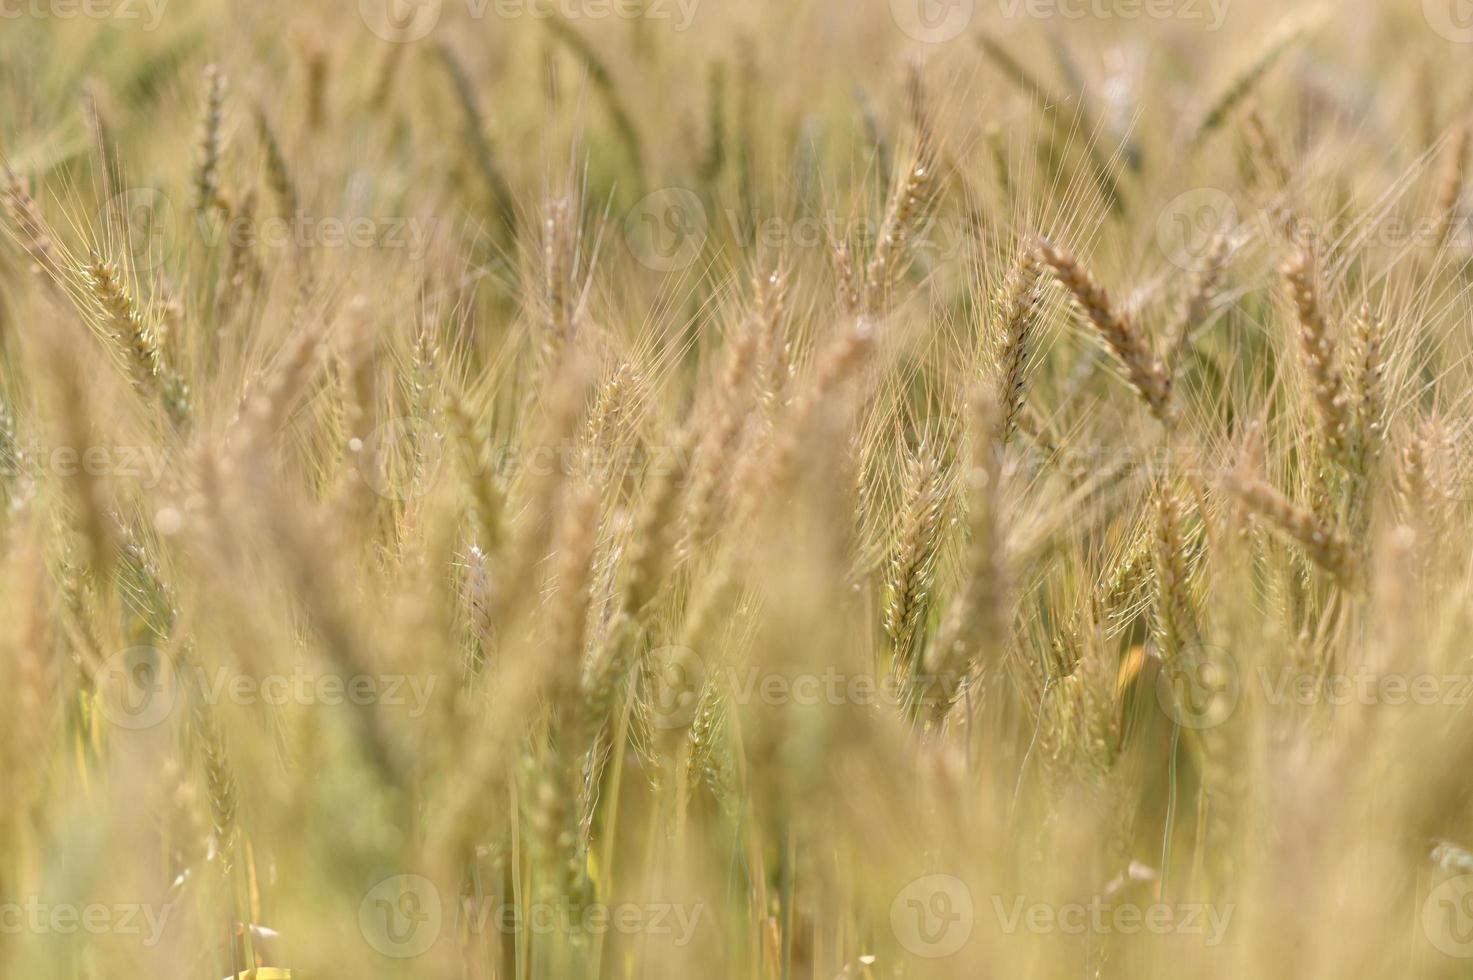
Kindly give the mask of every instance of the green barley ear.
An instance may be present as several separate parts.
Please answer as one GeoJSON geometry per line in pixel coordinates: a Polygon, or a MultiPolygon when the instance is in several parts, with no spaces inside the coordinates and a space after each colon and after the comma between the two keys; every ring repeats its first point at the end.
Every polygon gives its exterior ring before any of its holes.
{"type": "Polygon", "coordinates": [[[267,172],[267,185],[276,203],[279,215],[289,221],[294,221],[300,210],[298,190],[277,135],[263,107],[258,104],[255,108],[255,118],[258,136],[265,156],[267,172]]]}
{"type": "Polygon", "coordinates": [[[1291,25],[1270,38],[1253,59],[1242,66],[1213,101],[1208,106],[1189,141],[1193,149],[1200,148],[1210,136],[1222,126],[1239,106],[1251,95],[1262,79],[1287,52],[1301,41],[1308,31],[1308,24],[1301,23],[1291,25]]]}
{"type": "Polygon", "coordinates": [[[499,165],[487,130],[485,118],[471,78],[460,59],[448,44],[441,42],[436,46],[436,51],[450,78],[464,120],[464,136],[472,159],[485,183],[490,203],[494,207],[499,223],[499,227],[508,240],[515,236],[517,217],[515,199],[499,165]]]}
{"type": "Polygon", "coordinates": [[[216,65],[210,64],[204,69],[205,107],[199,126],[196,154],[197,158],[194,180],[194,206],[196,213],[203,215],[222,207],[219,169],[223,152],[222,133],[226,79],[216,65]]]}

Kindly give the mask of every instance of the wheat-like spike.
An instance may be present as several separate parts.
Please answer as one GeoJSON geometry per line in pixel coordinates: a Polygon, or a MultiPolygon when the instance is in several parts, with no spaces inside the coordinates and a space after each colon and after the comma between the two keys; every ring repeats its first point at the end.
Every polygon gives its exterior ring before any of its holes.
{"type": "Polygon", "coordinates": [[[109,331],[123,348],[134,386],[142,393],[161,398],[172,423],[179,427],[186,425],[190,414],[187,389],[181,377],[163,362],[156,336],[145,320],[123,282],[117,266],[93,254],[85,269],[86,277],[95,297],[105,313],[109,331]]]}
{"type": "Polygon", "coordinates": [[[1272,179],[1275,189],[1282,190],[1290,184],[1291,176],[1278,141],[1273,135],[1258,108],[1254,105],[1246,112],[1244,120],[1249,145],[1253,152],[1255,161],[1272,179]]]}
{"type": "Polygon", "coordinates": [[[1000,401],[1002,408],[1001,441],[1006,445],[1015,433],[1024,402],[1027,362],[1032,341],[1031,335],[1041,297],[1038,285],[1043,269],[1034,255],[1030,252],[1024,254],[1005,280],[997,304],[1001,315],[1002,363],[1000,401]]]}
{"type": "Polygon", "coordinates": [[[255,112],[258,136],[266,157],[267,173],[267,185],[275,199],[280,216],[294,221],[299,211],[299,197],[290,169],[278,138],[263,107],[257,104],[255,112]]]}
{"type": "Polygon", "coordinates": [[[1313,561],[1347,587],[1355,587],[1359,579],[1359,566],[1354,549],[1338,530],[1323,523],[1310,511],[1291,502],[1276,489],[1255,475],[1245,472],[1231,472],[1225,478],[1226,487],[1250,510],[1265,517],[1273,527],[1299,544],[1313,561]]]}
{"type": "Polygon", "coordinates": [[[942,522],[943,495],[941,491],[939,462],[929,448],[922,443],[907,466],[899,536],[888,567],[883,614],[883,626],[890,643],[892,668],[898,676],[905,677],[912,672],[915,653],[921,642],[920,628],[930,602],[942,522]]]}
{"type": "Polygon", "coordinates": [[[1156,633],[1163,659],[1170,665],[1194,639],[1196,634],[1195,619],[1190,593],[1186,535],[1183,526],[1185,517],[1183,501],[1169,482],[1164,481],[1156,494],[1157,528],[1156,545],[1153,565],[1155,588],[1156,633]]]}
{"type": "Polygon", "coordinates": [[[1233,112],[1252,92],[1264,76],[1284,54],[1307,33],[1304,23],[1291,26],[1269,40],[1263,49],[1234,76],[1216,99],[1209,105],[1189,142],[1194,148],[1200,147],[1205,140],[1222,125],[1233,112]]]}
{"type": "Polygon", "coordinates": [[[548,319],[543,336],[541,356],[544,370],[551,370],[562,349],[572,338],[574,330],[574,303],[576,299],[576,289],[574,281],[577,240],[571,201],[565,197],[549,202],[544,220],[543,259],[543,287],[548,319]]]}
{"type": "Polygon", "coordinates": [[[876,317],[888,307],[890,292],[901,272],[906,250],[916,232],[923,226],[937,190],[934,155],[926,144],[921,144],[917,148],[911,165],[903,181],[897,183],[892,194],[874,251],[866,267],[862,306],[863,312],[876,317]]]}
{"type": "Polygon", "coordinates": [[[237,832],[238,790],[233,770],[230,764],[225,742],[212,708],[204,703],[197,703],[192,714],[196,743],[204,776],[208,804],[216,841],[216,847],[222,874],[229,878],[234,866],[237,832]]]}
{"type": "Polygon", "coordinates": [[[940,721],[948,712],[964,680],[978,663],[986,667],[1006,642],[1009,576],[1001,509],[1001,453],[996,438],[1000,410],[991,391],[979,386],[973,393],[969,410],[969,455],[963,474],[967,505],[968,541],[961,590],[951,601],[934,640],[924,653],[922,671],[914,692],[915,705],[928,711],[933,721],[940,721]]]}
{"type": "Polygon", "coordinates": [[[223,152],[222,133],[226,78],[216,65],[210,64],[204,69],[205,95],[204,113],[200,121],[197,142],[197,161],[193,184],[195,192],[194,206],[197,213],[204,214],[221,206],[221,196],[219,168],[223,152]]]}
{"type": "Polygon", "coordinates": [[[11,168],[8,163],[0,163],[0,199],[18,235],[20,243],[47,285],[57,297],[65,295],[64,265],[54,239],[35,199],[24,181],[11,168]]]}
{"type": "Polygon", "coordinates": [[[1318,412],[1327,447],[1332,457],[1347,467],[1350,463],[1348,438],[1350,430],[1347,393],[1335,355],[1334,341],[1331,337],[1316,279],[1313,256],[1306,246],[1296,251],[1281,270],[1298,318],[1300,344],[1312,393],[1318,412]]]}
{"type": "Polygon", "coordinates": [[[637,181],[643,181],[644,171],[642,143],[635,123],[616,86],[611,72],[593,44],[561,15],[555,15],[543,21],[547,28],[584,66],[612,121],[614,128],[628,155],[631,168],[637,181]]]}
{"type": "Polygon", "coordinates": [[[440,43],[436,50],[449,75],[464,118],[465,136],[475,163],[479,170],[504,233],[509,237],[515,234],[517,223],[515,199],[496,160],[494,149],[486,130],[485,119],[470,76],[459,58],[449,44],[440,43]]]}
{"type": "Polygon", "coordinates": [[[1355,343],[1358,369],[1356,375],[1358,433],[1358,449],[1363,461],[1378,459],[1384,442],[1386,423],[1385,419],[1386,407],[1384,384],[1384,331],[1380,318],[1367,301],[1362,306],[1355,325],[1355,343]]]}
{"type": "Polygon", "coordinates": [[[1470,130],[1467,124],[1458,124],[1449,137],[1447,154],[1440,180],[1437,198],[1437,221],[1434,243],[1439,248],[1449,244],[1461,219],[1461,203],[1466,177],[1470,145],[1470,130]]]}
{"type": "Polygon", "coordinates": [[[1060,284],[1071,294],[1079,311],[1092,323],[1124,368],[1127,378],[1144,400],[1154,416],[1165,423],[1171,419],[1171,384],[1164,366],[1132,323],[1114,307],[1108,294],[1072,254],[1046,239],[1039,239],[1038,255],[1053,271],[1060,284]]]}
{"type": "Polygon", "coordinates": [[[554,677],[554,696],[569,693],[565,685],[576,684],[583,655],[590,597],[591,574],[598,529],[599,496],[594,489],[585,487],[573,491],[564,505],[556,549],[555,579],[557,592],[550,611],[554,677]]]}
{"type": "Polygon", "coordinates": [[[495,604],[494,581],[486,552],[473,543],[466,549],[463,591],[464,602],[471,635],[471,653],[467,667],[468,674],[472,676],[481,673],[488,658],[492,655],[497,637],[494,614],[495,604]]]}
{"type": "Polygon", "coordinates": [[[830,250],[841,308],[848,315],[856,317],[859,313],[862,300],[860,287],[851,252],[847,243],[835,242],[830,250]]]}

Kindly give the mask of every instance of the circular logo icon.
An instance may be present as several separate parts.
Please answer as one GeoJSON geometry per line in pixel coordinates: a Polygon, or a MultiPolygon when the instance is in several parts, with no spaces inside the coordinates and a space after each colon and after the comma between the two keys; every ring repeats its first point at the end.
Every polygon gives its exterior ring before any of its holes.
{"type": "Polygon", "coordinates": [[[442,0],[359,0],[358,4],[361,18],[372,33],[383,40],[400,43],[407,43],[423,39],[434,29],[441,15],[442,0]]]}
{"type": "Polygon", "coordinates": [[[708,226],[708,216],[700,197],[692,190],[676,187],[667,187],[652,192],[638,201],[625,217],[623,227],[625,241],[636,259],[646,267],[656,271],[669,272],[686,268],[697,258],[705,242],[708,226]]]}
{"type": "Polygon", "coordinates": [[[1425,19],[1432,30],[1445,39],[1456,43],[1465,44],[1473,43],[1473,3],[1468,0],[1423,0],[1423,10],[1425,19]]]}
{"type": "Polygon", "coordinates": [[[174,242],[174,208],[170,199],[160,191],[152,188],[132,188],[113,195],[102,206],[102,227],[122,234],[121,251],[136,274],[150,272],[160,267],[171,254],[174,242]]]}
{"type": "Polygon", "coordinates": [[[1449,879],[1434,887],[1423,902],[1421,913],[1421,922],[1424,933],[1432,946],[1447,956],[1461,958],[1473,957],[1473,874],[1464,874],[1449,879]]]}
{"type": "Polygon", "coordinates": [[[360,931],[370,946],[384,956],[400,959],[417,957],[429,950],[439,937],[442,915],[441,899],[438,890],[431,881],[419,875],[405,874],[384,879],[367,893],[360,905],[359,920],[360,931]]]}
{"type": "Polygon", "coordinates": [[[1156,243],[1170,263],[1185,270],[1193,269],[1206,257],[1218,236],[1228,233],[1239,224],[1239,214],[1235,203],[1227,193],[1210,186],[1190,190],[1178,195],[1165,205],[1158,218],[1156,228],[1156,243]]]}
{"type": "Polygon", "coordinates": [[[167,655],[152,647],[140,646],[124,650],[108,658],[97,673],[96,703],[100,712],[109,722],[123,729],[141,730],[153,727],[168,718],[178,700],[178,680],[167,655]]]}
{"type": "Polygon", "coordinates": [[[705,681],[705,666],[699,656],[689,648],[681,646],[663,646],[650,651],[649,660],[653,681],[653,699],[650,722],[658,729],[682,728],[690,724],[696,713],[705,681]]]}
{"type": "Polygon", "coordinates": [[[1171,719],[1184,728],[1197,729],[1212,728],[1225,722],[1236,708],[1241,692],[1241,681],[1236,662],[1224,650],[1203,646],[1189,646],[1172,663],[1163,665],[1156,678],[1156,694],[1161,707],[1171,719]]]}
{"type": "Polygon", "coordinates": [[[421,420],[410,418],[395,418],[375,428],[365,439],[352,441],[349,448],[355,455],[359,474],[376,493],[385,498],[402,501],[414,499],[426,492],[438,471],[443,460],[444,449],[441,437],[432,427],[421,420]]]}
{"type": "Polygon", "coordinates": [[[925,958],[940,958],[952,955],[961,949],[970,937],[974,926],[975,914],[971,893],[965,883],[955,876],[943,874],[933,874],[916,879],[905,886],[895,897],[890,910],[891,929],[900,945],[910,953],[925,958]]]}
{"type": "Polygon", "coordinates": [[[924,43],[937,44],[944,43],[957,37],[969,27],[975,15],[975,0],[890,0],[892,18],[901,31],[911,38],[924,43]]]}

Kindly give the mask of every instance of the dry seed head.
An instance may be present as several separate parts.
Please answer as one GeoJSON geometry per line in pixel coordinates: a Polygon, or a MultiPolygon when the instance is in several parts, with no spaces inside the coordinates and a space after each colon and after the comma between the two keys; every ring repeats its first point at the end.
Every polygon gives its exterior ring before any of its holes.
{"type": "Polygon", "coordinates": [[[1439,248],[1448,244],[1461,219],[1461,204],[1466,176],[1470,142],[1470,130],[1466,124],[1459,124],[1453,131],[1449,139],[1446,159],[1440,180],[1437,201],[1438,210],[1435,243],[1439,248]]]}
{"type": "Polygon", "coordinates": [[[1285,264],[1282,271],[1299,322],[1299,339],[1312,394],[1318,411],[1327,447],[1333,458],[1345,465],[1349,465],[1349,421],[1348,400],[1316,279],[1314,259],[1307,247],[1300,247],[1285,264]]]}
{"type": "Polygon", "coordinates": [[[1323,523],[1311,512],[1291,502],[1277,490],[1252,473],[1232,472],[1225,477],[1226,487],[1251,511],[1264,517],[1276,530],[1297,542],[1313,561],[1347,587],[1355,587],[1359,580],[1358,562],[1353,547],[1339,531],[1323,523]]]}
{"type": "Polygon", "coordinates": [[[1030,336],[1040,300],[1038,284],[1043,270],[1036,257],[1030,252],[1024,254],[1009,274],[1003,286],[998,304],[1002,320],[1002,366],[1000,403],[1002,407],[1001,437],[1005,445],[1013,437],[1025,399],[1026,368],[1031,342],[1030,336]]]}
{"type": "Polygon", "coordinates": [[[1164,366],[1132,323],[1116,309],[1106,291],[1072,254],[1045,239],[1039,239],[1038,256],[1051,268],[1061,285],[1071,294],[1079,311],[1091,322],[1122,365],[1130,382],[1144,400],[1154,416],[1165,423],[1171,416],[1171,385],[1164,366]]]}

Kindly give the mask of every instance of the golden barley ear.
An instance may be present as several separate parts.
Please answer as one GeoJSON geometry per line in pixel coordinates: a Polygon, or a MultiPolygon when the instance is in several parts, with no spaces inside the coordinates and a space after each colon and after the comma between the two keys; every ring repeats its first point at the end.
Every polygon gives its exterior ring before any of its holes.
{"type": "Polygon", "coordinates": [[[1057,280],[1071,296],[1078,311],[1093,326],[1124,369],[1128,380],[1158,420],[1168,423],[1172,418],[1171,383],[1165,367],[1136,327],[1116,308],[1107,292],[1084,266],[1067,250],[1055,245],[1045,237],[1037,241],[1037,253],[1040,261],[1049,267],[1057,280]]]}

